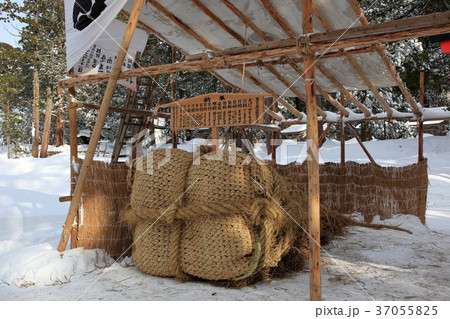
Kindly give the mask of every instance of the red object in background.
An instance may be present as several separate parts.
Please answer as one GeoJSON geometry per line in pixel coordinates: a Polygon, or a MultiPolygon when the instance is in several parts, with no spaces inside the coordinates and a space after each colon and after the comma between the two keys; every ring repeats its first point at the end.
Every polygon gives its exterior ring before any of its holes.
{"type": "Polygon", "coordinates": [[[440,42],[442,52],[445,53],[449,53],[450,55],[450,41],[440,42]]]}

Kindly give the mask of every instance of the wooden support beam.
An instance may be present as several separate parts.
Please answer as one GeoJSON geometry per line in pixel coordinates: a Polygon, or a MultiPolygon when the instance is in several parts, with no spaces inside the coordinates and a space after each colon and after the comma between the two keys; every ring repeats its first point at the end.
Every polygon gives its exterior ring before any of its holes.
{"type": "Polygon", "coordinates": [[[313,11],[314,14],[326,31],[330,31],[334,29],[317,7],[313,1],[312,5],[313,11]]]}
{"type": "MultiPolygon", "coordinates": [[[[69,123],[69,133],[70,155],[70,182],[71,194],[73,194],[75,189],[76,181],[76,175],[74,163],[78,160],[78,148],[77,125],[77,118],[76,109],[72,107],[76,98],[76,91],[74,87],[68,89],[69,123]]],[[[74,221],[75,226],[70,230],[71,234],[71,241],[70,246],[72,249],[77,247],[78,219],[78,210],[75,214],[74,221]]],[[[74,72],[73,67],[68,74],[69,76],[73,76],[74,72]]]]}
{"type": "Polygon", "coordinates": [[[168,10],[163,6],[159,4],[156,0],[145,0],[149,3],[162,13],[173,22],[177,25],[184,31],[200,43],[207,48],[211,50],[217,50],[217,48],[206,40],[201,36],[184,23],[177,17],[168,10]]]}
{"type": "MultiPolygon", "coordinates": [[[[401,78],[396,69],[390,60],[386,55],[385,50],[378,50],[378,52],[383,61],[402,92],[407,101],[410,105],[415,115],[421,116],[421,112],[417,104],[404,83],[401,78]]],[[[423,32],[430,28],[425,26],[432,24],[433,20],[433,16],[438,20],[444,23],[445,21],[450,22],[450,15],[448,10],[445,15],[431,15],[420,17],[421,19],[416,20],[413,22],[409,19],[403,19],[410,21],[409,27],[419,27],[423,26],[424,28],[423,32]]],[[[368,20],[358,3],[357,0],[349,0],[353,9],[359,17],[360,21],[365,27],[370,25],[368,20]]],[[[409,38],[415,38],[421,36],[427,36],[417,34],[416,36],[412,36],[409,38]]],[[[409,24],[405,24],[403,28],[407,28],[409,24]]],[[[447,33],[450,31],[444,31],[440,33],[447,33]]]]}
{"type": "MultiPolygon", "coordinates": [[[[309,227],[309,251],[310,297],[310,301],[320,301],[322,298],[321,290],[320,239],[320,199],[319,158],[318,129],[316,97],[315,92],[315,69],[314,64],[316,60],[312,57],[305,57],[304,67],[306,74],[306,78],[305,82],[307,115],[308,165],[308,205],[309,227]]],[[[303,19],[302,24],[303,30],[303,34],[309,34],[313,32],[312,20],[313,16],[312,7],[312,0],[303,0],[303,19]]]]}
{"type": "Polygon", "coordinates": [[[417,104],[406,86],[395,68],[389,59],[384,51],[379,51],[379,53],[384,63],[388,69],[400,89],[413,110],[413,113],[420,116],[421,112],[417,104]]]}
{"type": "MultiPolygon", "coordinates": [[[[406,114],[402,116],[388,117],[380,117],[374,116],[367,118],[361,119],[345,120],[346,123],[360,122],[365,121],[380,121],[387,120],[412,121],[417,121],[417,117],[416,116],[405,113],[406,114]]],[[[306,124],[306,119],[301,119],[303,120],[292,120],[284,121],[279,124],[281,126],[288,126],[298,124],[306,124]]],[[[450,116],[446,118],[427,118],[427,120],[425,121],[440,120],[450,120],[450,116]]],[[[327,119],[325,120],[319,120],[319,122],[334,123],[339,123],[339,120],[331,120],[327,119]]]]}
{"type": "Polygon", "coordinates": [[[155,107],[155,111],[157,111],[161,106],[162,102],[167,94],[167,92],[172,81],[172,78],[169,78],[164,88],[163,89],[163,93],[162,91],[161,95],[158,100],[155,107]]]}
{"type": "Polygon", "coordinates": [[[243,13],[228,0],[221,0],[222,3],[228,8],[243,22],[245,26],[253,30],[261,39],[265,41],[269,41],[270,39],[243,13]]]}
{"type": "Polygon", "coordinates": [[[92,162],[101,133],[106,115],[121,71],[122,66],[141,12],[145,0],[135,0],[125,33],[112,71],[110,75],[110,79],[106,88],[101,106],[91,138],[80,172],[76,186],[72,195],[72,199],[67,217],[63,227],[63,230],[60,241],[58,245],[58,251],[64,251],[66,248],[73,222],[76,216],[81,199],[83,188],[86,181],[89,168],[92,162]]]}
{"type": "MultiPolygon", "coordinates": [[[[335,86],[339,88],[341,92],[347,93],[350,99],[350,96],[355,105],[367,116],[372,113],[353,96],[347,89],[343,87],[340,82],[336,80],[326,68],[321,64],[320,64],[319,68],[322,72],[335,86]]],[[[320,11],[313,2],[313,12],[316,17],[327,31],[331,31],[333,28],[326,18],[320,11]]],[[[341,97],[341,105],[347,105],[347,100],[343,98],[343,94],[341,97]]],[[[348,116],[348,112],[345,113],[341,111],[341,114],[348,116]]],[[[347,55],[351,53],[347,53],[347,55]]],[[[345,162],[345,156],[344,159],[345,162]]]]}
{"type": "MultiPolygon", "coordinates": [[[[443,12],[424,16],[392,21],[379,24],[361,26],[348,29],[342,29],[310,34],[308,39],[311,43],[311,50],[314,52],[328,52],[332,50],[338,50],[357,47],[378,45],[383,42],[393,42],[406,39],[432,35],[448,32],[450,28],[450,12],[443,12]]],[[[232,55],[256,52],[265,50],[284,49],[287,53],[279,56],[285,56],[294,55],[299,52],[297,51],[297,38],[291,38],[282,40],[270,41],[238,47],[230,48],[224,50],[208,52],[211,57],[222,57],[228,55],[232,55]]],[[[201,54],[196,55],[192,55],[186,60],[201,59],[201,54]]]]}
{"type": "MultiPolygon", "coordinates": [[[[148,32],[153,34],[160,39],[168,44],[173,47],[175,47],[175,45],[169,41],[157,31],[151,28],[143,22],[139,21],[138,24],[139,26],[148,31],[148,32]]],[[[211,74],[218,78],[220,79],[218,80],[224,81],[225,80],[211,70],[208,70],[211,74]]],[[[130,14],[126,11],[122,9],[121,13],[128,17],[129,17],[130,14]]],[[[187,56],[186,52],[180,49],[177,50],[182,53],[185,56],[187,56]]],[[[226,81],[225,81],[230,87],[234,87],[234,86],[226,81]]]]}
{"type": "MultiPolygon", "coordinates": [[[[300,120],[304,117],[303,116],[302,113],[298,111],[295,107],[290,104],[283,98],[275,93],[271,88],[266,85],[261,81],[252,75],[248,72],[246,72],[245,75],[247,78],[251,80],[254,84],[258,86],[266,92],[272,94],[276,99],[278,101],[282,104],[300,120]]],[[[238,70],[239,70],[239,67],[234,68],[238,70]]]]}
{"type": "Polygon", "coordinates": [[[263,131],[266,132],[281,132],[281,128],[277,126],[273,125],[255,124],[251,126],[248,127],[251,128],[258,129],[263,131]]]}
{"type": "Polygon", "coordinates": [[[387,113],[389,117],[391,117],[393,112],[393,111],[388,105],[372,82],[364,71],[352,55],[347,55],[347,59],[351,65],[352,67],[357,73],[363,81],[369,88],[372,92],[382,107],[387,113]]]}
{"type": "MultiPolygon", "coordinates": [[[[450,12],[445,12],[430,15],[389,22],[383,24],[358,27],[356,31],[349,33],[353,28],[348,30],[338,30],[340,38],[335,42],[329,42],[336,40],[336,35],[329,32],[310,35],[310,49],[314,52],[319,52],[379,44],[381,42],[393,42],[405,39],[450,32],[450,12]]],[[[201,71],[225,68],[229,68],[233,64],[280,57],[281,56],[298,55],[297,39],[292,39],[281,40],[243,46],[215,52],[209,52],[213,57],[205,64],[203,60],[188,61],[181,63],[145,67],[145,68],[129,70],[121,73],[120,79],[162,73],[167,73],[179,71],[201,71]]],[[[110,74],[95,74],[61,81],[60,85],[67,88],[73,86],[104,81],[108,78],[110,74]]]]}
{"type": "Polygon", "coordinates": [[[298,36],[289,26],[279,13],[272,5],[268,0],[260,0],[263,5],[267,11],[271,16],[278,24],[286,34],[289,37],[294,38],[298,36]]]}
{"type": "Polygon", "coordinates": [[[191,0],[192,3],[196,6],[203,12],[214,22],[243,45],[247,44],[246,43],[244,39],[236,32],[232,29],[219,18],[204,5],[198,0],[191,0]]]}
{"type": "Polygon", "coordinates": [[[256,157],[255,150],[254,152],[254,147],[251,140],[250,141],[247,135],[244,127],[240,127],[240,129],[245,139],[241,140],[244,145],[252,156],[256,157]]]}
{"type": "MultiPolygon", "coordinates": [[[[320,94],[324,97],[334,106],[343,114],[348,117],[349,113],[342,104],[337,101],[322,88],[318,85],[316,83],[316,88],[320,94]]],[[[300,66],[294,63],[289,63],[289,64],[297,73],[298,74],[304,78],[305,78],[305,73],[300,66]]]]}
{"type": "MultiPolygon", "coordinates": [[[[203,5],[197,0],[190,0],[195,4],[221,27],[230,34],[237,40],[244,44],[246,43],[245,39],[244,39],[238,34],[233,31],[221,20],[217,17],[211,12],[203,5]]],[[[286,107],[298,118],[301,119],[303,115],[299,112],[281,97],[275,94],[272,90],[265,86],[264,90],[271,93],[286,107]]],[[[225,4],[236,14],[240,17],[244,23],[248,18],[244,15],[236,8],[229,2],[225,4]]],[[[241,71],[245,74],[243,75],[248,78],[259,87],[263,87],[263,83],[259,80],[258,80],[253,76],[241,71]]],[[[266,108],[266,112],[270,114],[274,118],[279,121],[281,121],[281,119],[277,114],[266,108]]],[[[262,33],[254,24],[253,28],[259,32],[262,33]]],[[[267,4],[264,5],[268,5],[268,1],[263,1],[267,4]]],[[[296,33],[291,33],[294,35],[296,33]]],[[[244,68],[244,65],[241,67],[244,68]]],[[[288,28],[287,26],[284,27],[288,28]]]]}
{"type": "MultiPolygon", "coordinates": [[[[264,67],[275,76],[284,86],[291,91],[298,97],[304,101],[308,100],[307,99],[305,95],[284,77],[272,66],[268,65],[264,67]]],[[[317,113],[323,117],[321,118],[326,118],[327,114],[321,109],[316,105],[317,113]]]]}
{"type": "MultiPolygon", "coordinates": [[[[323,75],[329,79],[340,91],[345,93],[350,100],[354,103],[357,108],[363,112],[366,117],[370,117],[372,114],[370,110],[369,110],[358,100],[330,73],[323,65],[320,61],[317,61],[316,64],[317,67],[323,75]]],[[[343,101],[341,101],[342,105],[343,101]]]]}
{"type": "Polygon", "coordinates": [[[327,133],[328,133],[332,126],[332,124],[330,123],[328,123],[327,127],[322,133],[319,138],[319,146],[323,146],[322,145],[327,133]]]}
{"type": "Polygon", "coordinates": [[[373,158],[368,151],[362,142],[354,129],[350,123],[346,123],[346,124],[349,128],[359,144],[371,162],[372,164],[377,165],[373,158]]]}
{"type": "Polygon", "coordinates": [[[282,117],[281,117],[276,113],[269,108],[265,107],[264,108],[266,113],[272,117],[274,119],[278,121],[281,121],[282,119],[282,117]]]}
{"type": "MultiPolygon", "coordinates": [[[[110,107],[107,112],[114,112],[124,114],[131,114],[149,117],[159,117],[163,118],[170,119],[170,114],[147,110],[129,109],[124,109],[120,108],[110,107]]],[[[72,108],[80,108],[84,107],[86,108],[99,110],[101,106],[97,105],[79,102],[75,102],[73,103],[72,104],[72,108]]]]}
{"type": "MultiPolygon", "coordinates": [[[[364,82],[369,88],[371,90],[382,107],[387,113],[390,118],[393,112],[391,108],[387,104],[369,78],[354,58],[350,53],[347,53],[346,56],[347,59],[353,68],[358,74],[364,82]]],[[[332,27],[327,20],[317,8],[314,13],[323,26],[327,31],[331,31],[332,27]]],[[[330,76],[329,71],[327,76],[330,76]]]]}
{"type": "Polygon", "coordinates": [[[63,196],[59,197],[59,202],[65,202],[70,201],[72,200],[72,196],[68,195],[70,196],[63,196]]]}

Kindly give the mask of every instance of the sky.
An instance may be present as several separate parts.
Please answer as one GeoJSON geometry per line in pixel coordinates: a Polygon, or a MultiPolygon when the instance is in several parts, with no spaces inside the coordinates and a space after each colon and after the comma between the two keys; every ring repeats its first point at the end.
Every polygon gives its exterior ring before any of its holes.
{"type": "MultiPolygon", "coordinates": [[[[18,42],[20,39],[20,37],[16,37],[13,35],[18,35],[19,31],[16,29],[20,29],[23,25],[18,22],[9,23],[5,23],[2,21],[0,21],[0,42],[4,42],[16,47],[18,46],[18,42]]],[[[15,1],[20,4],[24,4],[22,0],[18,0],[20,1],[15,1]]],[[[3,12],[2,15],[3,17],[3,12]]]]}

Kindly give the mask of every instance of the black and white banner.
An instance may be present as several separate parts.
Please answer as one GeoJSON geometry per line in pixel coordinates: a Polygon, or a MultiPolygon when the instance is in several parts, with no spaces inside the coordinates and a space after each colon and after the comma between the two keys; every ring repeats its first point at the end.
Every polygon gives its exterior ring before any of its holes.
{"type": "MultiPolygon", "coordinates": [[[[126,24],[114,19],[128,0],[65,0],[65,11],[67,63],[67,71],[74,67],[75,75],[102,73],[110,72],[115,62],[116,57],[126,29],[126,24]]],[[[134,60],[137,51],[143,52],[149,35],[144,30],[136,29],[123,65],[122,70],[132,69],[134,60]]],[[[121,81],[119,83],[131,89],[135,89],[135,79],[130,79],[121,81]]]]}
{"type": "MultiPolygon", "coordinates": [[[[102,73],[108,73],[112,71],[123,35],[127,26],[126,24],[117,20],[113,20],[103,33],[98,38],[95,42],[83,55],[74,66],[74,71],[75,75],[82,75],[102,73]]],[[[148,38],[148,34],[144,30],[136,29],[125,59],[123,63],[122,70],[133,69],[134,58],[137,52],[143,52],[148,38]]],[[[133,90],[136,90],[136,78],[129,78],[129,79],[117,81],[118,83],[133,90]]]]}

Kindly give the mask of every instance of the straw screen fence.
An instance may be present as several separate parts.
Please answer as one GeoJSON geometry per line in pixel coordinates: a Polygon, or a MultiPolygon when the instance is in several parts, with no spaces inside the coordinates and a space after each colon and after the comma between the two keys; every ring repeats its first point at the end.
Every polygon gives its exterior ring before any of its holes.
{"type": "MultiPolygon", "coordinates": [[[[379,215],[381,219],[389,218],[395,214],[411,214],[418,217],[425,224],[426,203],[428,186],[427,159],[417,163],[402,167],[384,167],[370,163],[364,164],[353,162],[346,162],[344,166],[339,163],[326,163],[320,166],[320,200],[322,204],[331,209],[336,210],[343,214],[361,213],[366,221],[370,221],[374,216],[379,215]]],[[[308,170],[307,163],[300,164],[293,163],[286,165],[277,165],[276,168],[280,175],[290,178],[305,192],[307,192],[308,170]]]]}
{"type": "MultiPolygon", "coordinates": [[[[428,183],[427,166],[427,160],[418,163],[403,167],[383,167],[371,164],[361,164],[353,162],[347,162],[343,165],[336,163],[327,163],[320,166],[321,198],[321,203],[330,209],[335,210],[343,214],[360,213],[364,216],[366,221],[370,221],[374,215],[378,215],[383,219],[388,218],[395,214],[411,214],[419,217],[424,224],[425,216],[428,183]]],[[[127,186],[127,177],[128,167],[124,163],[112,164],[94,161],[89,169],[87,182],[84,189],[78,215],[77,236],[76,241],[77,247],[83,247],[88,249],[99,248],[105,249],[111,256],[118,257],[132,245],[132,235],[122,217],[123,209],[130,199],[130,190],[127,186]]],[[[276,165],[276,170],[283,176],[293,180],[305,193],[307,190],[307,163],[299,164],[292,163],[288,165],[276,165]]],[[[132,253],[130,248],[125,255],[132,253]]],[[[80,160],[77,165],[81,164],[80,160]]]]}

